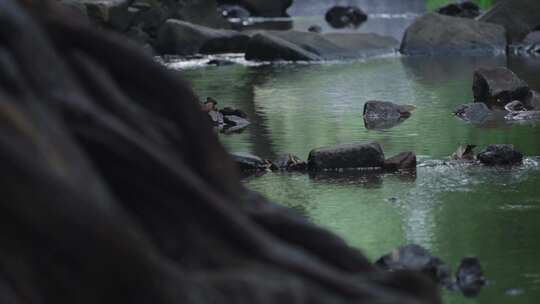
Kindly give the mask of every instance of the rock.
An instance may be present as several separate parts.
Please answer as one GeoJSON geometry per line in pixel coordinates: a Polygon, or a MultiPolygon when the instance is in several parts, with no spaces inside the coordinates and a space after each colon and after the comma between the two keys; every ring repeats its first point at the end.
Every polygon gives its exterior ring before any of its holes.
{"type": "Polygon", "coordinates": [[[273,163],[277,166],[278,170],[293,171],[306,171],[308,167],[306,162],[302,160],[298,157],[296,155],[290,154],[285,154],[281,156],[273,163]]]}
{"type": "Polygon", "coordinates": [[[411,55],[440,54],[495,54],[504,53],[507,45],[504,27],[494,24],[456,17],[447,16],[435,13],[429,13],[419,18],[411,25],[407,29],[403,38],[400,50],[403,54],[411,55]]]}
{"type": "Polygon", "coordinates": [[[527,110],[540,110],[540,93],[534,90],[530,90],[529,96],[524,100],[524,104],[527,110]]]}
{"type": "Polygon", "coordinates": [[[225,5],[220,5],[218,8],[218,12],[225,18],[229,19],[230,18],[234,18],[245,19],[250,17],[251,15],[249,11],[245,8],[241,6],[237,5],[231,5],[223,4],[225,5]]]}
{"type": "Polygon", "coordinates": [[[383,151],[380,145],[374,141],[370,143],[365,143],[345,144],[329,147],[318,148],[311,151],[308,158],[308,166],[310,170],[315,171],[351,168],[383,168],[385,159],[383,151]]]}
{"type": "Polygon", "coordinates": [[[165,22],[159,31],[156,44],[157,51],[163,54],[191,55],[196,54],[239,53],[245,50],[250,38],[247,34],[231,30],[219,30],[197,25],[182,21],[170,19],[165,22]]]}
{"type": "Polygon", "coordinates": [[[465,2],[457,3],[450,4],[440,8],[436,11],[440,14],[457,17],[468,18],[477,18],[480,14],[480,9],[478,5],[470,1],[465,2]]]}
{"type": "Polygon", "coordinates": [[[290,31],[268,31],[257,33],[249,42],[246,52],[246,59],[251,60],[272,61],[276,60],[297,61],[307,61],[330,60],[364,58],[379,55],[393,53],[398,46],[398,42],[392,38],[375,34],[353,33],[330,33],[322,34],[310,32],[290,31]]]}
{"type": "Polygon", "coordinates": [[[327,23],[333,27],[338,29],[348,27],[352,27],[356,28],[366,21],[368,17],[361,9],[355,6],[334,6],[327,11],[325,15],[325,19],[327,23]]]}
{"type": "Polygon", "coordinates": [[[516,122],[534,120],[540,119],[540,111],[517,111],[519,112],[514,112],[508,113],[505,117],[506,120],[516,122]]]}
{"type": "Polygon", "coordinates": [[[288,8],[292,5],[292,0],[218,0],[217,2],[222,6],[226,5],[229,6],[238,6],[248,10],[250,15],[258,17],[286,17],[288,16],[286,12],[288,8]]]}
{"type": "Polygon", "coordinates": [[[396,171],[407,170],[413,171],[411,170],[416,170],[417,160],[416,156],[414,152],[404,152],[385,160],[384,165],[384,170],[394,172],[396,171]]]}
{"type": "Polygon", "coordinates": [[[514,145],[504,144],[497,145],[491,145],[477,155],[477,159],[483,164],[491,166],[506,165],[517,165],[522,163],[523,158],[523,154],[514,149],[514,145]]]}
{"type": "Polygon", "coordinates": [[[477,257],[466,257],[461,260],[460,265],[456,274],[457,279],[457,283],[459,287],[465,296],[470,297],[478,295],[481,290],[486,282],[480,262],[477,257]]]}
{"type": "Polygon", "coordinates": [[[224,115],[233,115],[238,116],[242,118],[246,118],[248,117],[246,113],[243,111],[239,109],[234,109],[230,107],[225,107],[219,111],[224,115]]]}
{"type": "Polygon", "coordinates": [[[234,161],[241,172],[248,173],[263,172],[268,170],[270,166],[269,162],[260,158],[260,157],[247,153],[232,153],[231,156],[234,161]]]}
{"type": "Polygon", "coordinates": [[[132,19],[127,9],[134,0],[63,0],[62,3],[70,6],[79,8],[83,14],[89,17],[89,19],[99,26],[120,31],[126,31],[131,24],[132,19]]]}
{"type": "Polygon", "coordinates": [[[318,33],[322,33],[322,27],[318,25],[313,25],[309,27],[308,30],[310,32],[318,33]]]}
{"type": "Polygon", "coordinates": [[[224,132],[228,134],[241,131],[248,127],[251,123],[249,121],[241,117],[233,115],[225,115],[223,116],[225,125],[224,128],[224,132]]]}
{"type": "Polygon", "coordinates": [[[451,159],[456,160],[464,160],[471,161],[475,159],[474,149],[476,148],[476,145],[472,145],[466,144],[467,145],[463,145],[459,146],[457,150],[452,154],[451,159]]]}
{"type": "Polygon", "coordinates": [[[466,104],[458,106],[454,113],[458,117],[468,122],[475,124],[483,124],[490,120],[493,116],[493,112],[488,108],[486,104],[479,102],[474,103],[466,104]]]}
{"type": "Polygon", "coordinates": [[[521,43],[527,45],[532,45],[540,43],[540,31],[535,31],[531,32],[525,37],[521,43]]]}
{"type": "Polygon", "coordinates": [[[481,68],[476,70],[474,74],[473,85],[474,101],[497,105],[503,107],[508,103],[515,100],[523,101],[530,95],[530,90],[526,82],[522,80],[514,73],[505,67],[496,67],[494,68],[481,68]]]}
{"type": "Polygon", "coordinates": [[[540,25],[540,19],[537,14],[540,10],[540,1],[534,0],[502,0],[495,4],[492,8],[479,18],[480,21],[487,22],[500,25],[505,27],[507,32],[507,36],[509,43],[519,43],[529,33],[540,25]]]}
{"type": "Polygon", "coordinates": [[[512,112],[525,111],[526,109],[525,105],[520,101],[519,100],[515,100],[505,105],[504,108],[506,110],[509,112],[512,112]]]}
{"type": "Polygon", "coordinates": [[[396,271],[403,270],[419,272],[425,274],[435,282],[441,284],[447,284],[450,280],[450,267],[437,257],[435,257],[426,249],[418,245],[412,244],[400,247],[388,254],[383,256],[376,261],[375,265],[385,270],[392,271],[396,271]]]}
{"type": "Polygon", "coordinates": [[[212,59],[207,62],[208,65],[223,66],[228,66],[237,64],[233,61],[224,59],[212,59]]]}
{"type": "Polygon", "coordinates": [[[212,110],[213,111],[209,111],[208,114],[213,125],[216,126],[222,126],[224,123],[224,117],[220,112],[212,110]]]}
{"type": "Polygon", "coordinates": [[[365,118],[382,119],[386,119],[390,120],[395,119],[406,118],[410,117],[411,113],[416,107],[409,105],[401,105],[390,102],[382,101],[373,101],[367,101],[364,106],[363,115],[365,118]]]}

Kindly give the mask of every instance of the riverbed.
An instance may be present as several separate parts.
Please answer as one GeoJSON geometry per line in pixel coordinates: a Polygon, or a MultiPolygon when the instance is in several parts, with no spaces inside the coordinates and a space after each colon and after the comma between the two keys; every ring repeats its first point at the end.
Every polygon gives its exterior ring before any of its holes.
{"type": "MultiPolygon", "coordinates": [[[[317,175],[276,173],[245,179],[246,186],[264,194],[273,200],[295,209],[312,221],[330,229],[374,259],[403,244],[414,243],[422,245],[447,262],[455,269],[463,256],[474,255],[480,258],[490,283],[477,298],[467,299],[456,293],[445,293],[445,303],[536,303],[540,296],[540,267],[538,234],[540,230],[540,158],[540,121],[514,124],[500,123],[477,126],[466,123],[453,116],[452,112],[458,105],[472,101],[472,76],[476,67],[507,66],[528,82],[532,89],[540,90],[540,59],[493,57],[403,57],[396,53],[366,60],[348,62],[257,64],[245,62],[240,54],[223,56],[237,62],[235,66],[207,67],[202,59],[170,64],[172,68],[180,69],[202,99],[209,95],[220,102],[219,107],[230,106],[244,110],[253,124],[241,134],[222,135],[221,140],[230,152],[248,152],[271,160],[284,153],[293,153],[305,159],[312,148],[351,142],[378,141],[388,157],[403,151],[413,151],[418,155],[419,165],[416,175],[317,175]],[[460,144],[475,144],[481,149],[493,143],[512,144],[527,156],[524,165],[512,168],[490,168],[449,163],[448,158],[460,144]],[[369,100],[382,100],[414,105],[416,109],[411,117],[393,128],[378,130],[367,129],[362,118],[363,104],[369,100]]],[[[400,36],[406,25],[423,12],[412,0],[410,6],[387,10],[378,6],[373,12],[374,20],[357,30],[400,36]]],[[[297,30],[314,23],[322,24],[320,17],[302,16],[302,8],[294,8],[297,30]]]]}

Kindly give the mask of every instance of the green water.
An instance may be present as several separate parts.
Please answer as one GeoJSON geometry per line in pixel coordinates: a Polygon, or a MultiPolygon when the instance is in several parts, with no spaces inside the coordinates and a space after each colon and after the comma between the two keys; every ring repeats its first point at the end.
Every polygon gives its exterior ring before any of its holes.
{"type": "Polygon", "coordinates": [[[508,65],[535,88],[540,90],[540,81],[536,73],[540,62],[517,60],[508,61],[504,58],[402,58],[395,56],[361,62],[303,65],[209,67],[185,70],[184,74],[193,84],[200,97],[213,96],[224,106],[238,107],[247,112],[253,124],[244,133],[220,137],[230,151],[250,152],[271,159],[282,153],[293,153],[305,158],[310,150],[315,147],[360,141],[379,141],[388,156],[410,149],[419,155],[420,163],[416,177],[395,175],[375,176],[312,176],[300,174],[271,174],[246,180],[246,185],[306,215],[309,219],[334,231],[373,259],[402,244],[417,243],[427,247],[455,268],[462,256],[479,255],[491,284],[476,299],[467,299],[459,294],[446,294],[446,303],[536,303],[540,296],[540,268],[538,235],[540,228],[540,164],[531,156],[523,166],[511,169],[496,169],[449,165],[442,163],[461,143],[472,143],[483,147],[492,143],[510,143],[529,156],[540,155],[540,124],[495,124],[479,127],[462,122],[451,115],[455,106],[472,100],[471,82],[473,69],[482,66],[508,65]],[[371,99],[387,100],[415,105],[417,109],[411,118],[389,130],[366,130],[361,116],[364,102],[371,99]],[[519,289],[518,295],[509,294],[511,289],[519,289]]]}

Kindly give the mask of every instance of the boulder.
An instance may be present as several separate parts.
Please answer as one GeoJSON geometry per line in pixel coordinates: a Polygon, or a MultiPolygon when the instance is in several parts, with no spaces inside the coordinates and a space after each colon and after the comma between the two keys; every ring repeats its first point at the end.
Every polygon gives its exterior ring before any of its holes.
{"type": "Polygon", "coordinates": [[[390,102],[382,101],[373,101],[367,101],[364,106],[363,115],[365,118],[382,119],[386,119],[390,120],[410,117],[411,113],[416,107],[409,105],[401,105],[390,102]]]}
{"type": "Polygon", "coordinates": [[[228,133],[232,133],[241,131],[248,127],[251,123],[249,121],[241,117],[234,115],[224,115],[223,117],[225,125],[224,128],[224,132],[228,134],[228,133]]]}
{"type": "Polygon", "coordinates": [[[311,32],[289,31],[267,31],[263,32],[258,32],[249,42],[246,52],[246,59],[251,60],[274,61],[272,60],[305,61],[332,60],[363,58],[395,52],[399,42],[392,38],[375,34],[355,33],[330,33],[322,34],[311,32]]]}
{"type": "Polygon", "coordinates": [[[417,160],[416,156],[414,152],[404,152],[385,160],[384,165],[384,169],[391,172],[400,171],[411,171],[416,170],[417,160]]]}
{"type": "Polygon", "coordinates": [[[505,27],[509,43],[519,43],[529,33],[539,26],[540,26],[540,18],[538,13],[540,10],[540,1],[534,0],[502,0],[495,4],[492,8],[479,18],[480,21],[487,22],[500,25],[505,27]]]}
{"type": "Polygon", "coordinates": [[[328,24],[334,28],[341,29],[341,28],[350,27],[357,28],[368,19],[368,15],[359,8],[355,6],[334,6],[327,11],[325,15],[325,19],[328,24]]]}
{"type": "Polygon", "coordinates": [[[483,164],[491,166],[500,165],[517,165],[522,163],[523,158],[523,154],[516,150],[515,150],[513,145],[505,144],[500,144],[498,145],[491,145],[477,155],[477,159],[483,164]]]}
{"type": "Polygon", "coordinates": [[[292,171],[306,171],[308,166],[307,167],[307,163],[295,155],[291,154],[285,154],[281,156],[273,163],[276,165],[279,170],[292,171]]]}
{"type": "Polygon", "coordinates": [[[218,8],[219,13],[225,18],[234,18],[245,19],[250,17],[251,15],[249,11],[245,8],[239,5],[235,5],[223,4],[225,5],[220,5],[218,8]]]}
{"type": "Polygon", "coordinates": [[[163,54],[191,55],[194,54],[239,53],[245,50],[250,38],[247,34],[231,30],[219,30],[197,25],[179,20],[169,19],[163,24],[158,33],[156,45],[157,51],[163,54]]]}
{"type": "Polygon", "coordinates": [[[505,67],[497,67],[493,68],[481,68],[476,70],[474,74],[473,85],[474,101],[497,105],[503,107],[508,103],[517,100],[521,101],[526,99],[530,95],[530,90],[526,82],[522,80],[514,73],[505,67]]]}
{"type": "Polygon", "coordinates": [[[407,29],[403,38],[400,50],[403,54],[412,55],[423,54],[461,54],[465,55],[472,54],[495,54],[504,53],[507,45],[505,30],[503,26],[469,19],[447,16],[436,13],[429,13],[419,18],[411,25],[407,29]]]}
{"type": "Polygon", "coordinates": [[[477,18],[480,14],[480,9],[478,5],[470,1],[467,1],[459,3],[453,3],[440,8],[436,11],[440,14],[457,17],[468,18],[477,18]]]}
{"type": "Polygon", "coordinates": [[[470,297],[478,295],[481,290],[486,282],[480,262],[480,260],[476,257],[466,257],[462,259],[457,272],[456,275],[457,280],[456,281],[459,287],[465,296],[470,297]]]}
{"type": "Polygon", "coordinates": [[[318,148],[311,151],[308,158],[308,166],[310,170],[315,171],[352,168],[383,168],[385,159],[383,151],[380,145],[374,141],[370,143],[366,143],[344,144],[335,146],[318,148]]]}
{"type": "Polygon", "coordinates": [[[374,264],[385,270],[392,271],[396,271],[403,270],[423,273],[437,283],[446,285],[451,279],[450,268],[439,258],[434,256],[426,249],[418,245],[410,244],[397,248],[390,253],[379,258],[374,264]]]}
{"type": "Polygon", "coordinates": [[[464,104],[457,107],[454,113],[455,115],[465,121],[475,124],[483,124],[490,120],[493,116],[493,111],[491,111],[485,103],[478,102],[476,103],[464,104]]]}
{"type": "Polygon", "coordinates": [[[268,170],[270,166],[269,162],[260,158],[260,157],[247,153],[232,153],[231,156],[233,160],[236,164],[238,168],[241,172],[248,173],[263,172],[268,170]]]}
{"type": "Polygon", "coordinates": [[[120,31],[124,31],[128,29],[131,24],[132,19],[128,9],[133,0],[61,0],[62,3],[72,7],[76,7],[80,12],[89,17],[89,19],[99,26],[120,31]]]}

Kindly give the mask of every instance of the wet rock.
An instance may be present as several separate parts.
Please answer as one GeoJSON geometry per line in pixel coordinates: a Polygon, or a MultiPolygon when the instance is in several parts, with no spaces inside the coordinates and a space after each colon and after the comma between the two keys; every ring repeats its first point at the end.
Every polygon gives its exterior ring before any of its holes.
{"type": "Polygon", "coordinates": [[[290,31],[267,31],[256,34],[249,42],[246,54],[246,59],[250,60],[271,61],[277,60],[296,61],[308,61],[329,60],[350,59],[363,58],[396,52],[395,51],[399,43],[393,38],[375,34],[355,33],[330,33],[322,34],[310,32],[290,31]]]}
{"type": "Polygon", "coordinates": [[[309,153],[308,162],[308,166],[310,170],[315,171],[339,169],[352,168],[383,168],[385,159],[383,151],[380,145],[374,141],[370,143],[366,143],[344,144],[335,146],[319,148],[313,150],[309,153]]]}
{"type": "Polygon", "coordinates": [[[334,28],[341,29],[341,28],[350,27],[356,28],[366,21],[368,18],[367,14],[365,13],[359,8],[355,6],[335,6],[330,8],[325,15],[326,22],[334,28]]]}
{"type": "Polygon", "coordinates": [[[444,285],[451,281],[451,275],[449,266],[444,263],[440,258],[434,256],[426,249],[418,245],[412,244],[400,247],[388,254],[383,256],[376,261],[375,265],[385,270],[392,271],[396,271],[403,270],[419,272],[424,274],[430,278],[435,282],[444,285]]]}
{"type": "Polygon", "coordinates": [[[486,104],[479,102],[473,103],[461,105],[457,107],[454,113],[455,115],[465,121],[475,124],[483,124],[490,120],[493,114],[493,112],[488,108],[486,104]]]}
{"type": "Polygon", "coordinates": [[[509,103],[504,106],[504,109],[510,112],[524,111],[526,110],[525,106],[522,102],[518,100],[515,100],[509,103]]]}
{"type": "Polygon", "coordinates": [[[292,4],[292,0],[240,0],[230,1],[218,0],[218,4],[224,2],[237,4],[247,9],[253,16],[264,17],[286,17],[287,15],[286,11],[292,4]]]}
{"type": "Polygon", "coordinates": [[[268,170],[271,164],[267,161],[260,158],[260,157],[247,153],[242,153],[232,153],[231,156],[241,172],[248,173],[263,172],[268,170]]]}
{"type": "Polygon", "coordinates": [[[291,154],[285,154],[281,156],[273,163],[277,166],[278,170],[293,171],[306,171],[308,166],[307,167],[307,163],[295,155],[291,154]]]}
{"type": "Polygon", "coordinates": [[[507,0],[503,1],[500,1],[478,19],[481,21],[497,24],[505,27],[507,31],[507,35],[509,43],[519,43],[529,33],[540,25],[540,18],[538,18],[538,13],[540,10],[540,1],[534,0],[507,0]]]}
{"type": "Polygon", "coordinates": [[[531,90],[528,96],[524,101],[524,104],[527,110],[540,110],[540,93],[534,90],[531,90]]]}
{"type": "Polygon", "coordinates": [[[504,53],[507,45],[504,27],[494,24],[456,17],[447,16],[435,13],[429,13],[419,18],[407,29],[403,38],[400,50],[403,54],[411,55],[440,54],[495,54],[504,53]]]}
{"type": "Polygon", "coordinates": [[[416,170],[417,160],[416,156],[414,152],[403,152],[384,161],[384,170],[392,172],[399,171],[412,171],[416,170]]]}
{"type": "Polygon", "coordinates": [[[128,10],[128,8],[133,0],[65,0],[61,2],[71,6],[79,8],[81,12],[96,24],[103,27],[120,31],[124,31],[128,29],[132,20],[128,10]]]}
{"type": "Polygon", "coordinates": [[[208,112],[208,114],[213,125],[216,126],[222,126],[224,123],[224,117],[221,113],[217,111],[212,110],[208,112]]]}
{"type": "Polygon", "coordinates": [[[504,165],[517,165],[522,163],[523,158],[523,154],[516,150],[513,145],[507,144],[501,144],[497,145],[491,145],[477,155],[477,159],[483,164],[491,166],[504,165]]]}
{"type": "Polygon", "coordinates": [[[310,32],[318,33],[322,33],[322,27],[321,27],[317,25],[313,25],[309,27],[308,30],[310,32]]]}
{"type": "Polygon", "coordinates": [[[243,118],[247,118],[248,116],[245,112],[239,109],[234,109],[230,107],[224,107],[223,109],[219,110],[223,115],[232,115],[237,116],[243,118]]]}
{"type": "Polygon", "coordinates": [[[250,125],[249,121],[241,117],[234,115],[224,115],[223,117],[225,125],[224,128],[224,132],[228,134],[242,131],[250,125]]]}
{"type": "Polygon", "coordinates": [[[409,105],[401,105],[390,102],[382,101],[369,101],[365,103],[363,112],[364,118],[377,119],[382,119],[393,120],[402,118],[406,118],[410,117],[411,113],[416,107],[409,105]]]}
{"type": "Polygon", "coordinates": [[[462,160],[471,161],[475,159],[474,149],[476,148],[476,145],[472,145],[466,144],[458,147],[458,149],[452,154],[451,159],[456,160],[462,160]]]}
{"type": "Polygon", "coordinates": [[[465,296],[472,297],[478,295],[479,293],[486,283],[486,282],[480,262],[477,257],[466,257],[462,259],[456,275],[457,281],[458,286],[465,296]]]}
{"type": "Polygon", "coordinates": [[[218,6],[218,10],[221,15],[225,18],[238,18],[242,19],[249,18],[251,15],[249,11],[245,8],[239,5],[233,5],[226,4],[218,6]]]}
{"type": "Polygon", "coordinates": [[[237,64],[233,61],[224,59],[212,59],[207,62],[208,65],[223,66],[228,66],[237,64]]]}
{"type": "Polygon", "coordinates": [[[482,102],[503,107],[508,103],[517,100],[521,101],[526,99],[530,95],[530,90],[526,82],[522,80],[514,73],[505,67],[497,67],[493,68],[481,68],[476,70],[474,74],[473,84],[474,102],[482,102]]]}
{"type": "Polygon", "coordinates": [[[536,120],[540,119],[540,111],[517,111],[519,112],[514,112],[508,113],[505,117],[506,120],[513,122],[536,120]]]}
{"type": "Polygon", "coordinates": [[[535,31],[528,34],[522,42],[510,44],[509,48],[510,52],[515,55],[524,56],[540,56],[540,31],[535,31]]]}
{"type": "Polygon", "coordinates": [[[191,55],[196,54],[236,53],[244,51],[250,38],[247,34],[231,30],[219,30],[197,25],[179,20],[169,19],[163,24],[158,33],[156,45],[157,51],[163,54],[191,55]]]}
{"type": "Polygon", "coordinates": [[[468,18],[477,18],[480,14],[480,9],[478,5],[470,1],[467,1],[459,3],[453,3],[440,8],[436,11],[440,14],[457,17],[468,18]]]}

